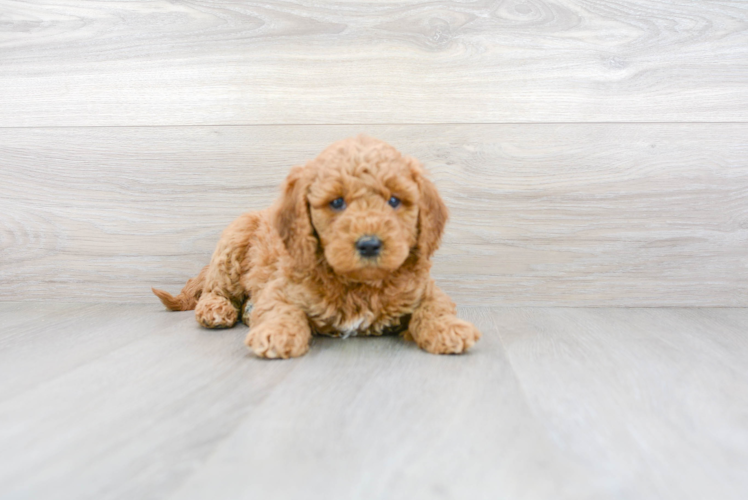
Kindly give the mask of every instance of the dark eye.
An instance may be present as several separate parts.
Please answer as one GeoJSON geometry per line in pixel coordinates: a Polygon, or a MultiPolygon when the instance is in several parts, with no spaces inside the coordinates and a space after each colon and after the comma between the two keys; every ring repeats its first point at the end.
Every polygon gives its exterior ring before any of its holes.
{"type": "Polygon", "coordinates": [[[393,196],[389,199],[388,203],[391,207],[396,208],[401,205],[401,200],[398,198],[394,196],[393,196]]]}
{"type": "Polygon", "coordinates": [[[344,199],[341,197],[342,198],[337,198],[333,200],[329,203],[330,207],[335,210],[343,210],[346,206],[344,199]]]}

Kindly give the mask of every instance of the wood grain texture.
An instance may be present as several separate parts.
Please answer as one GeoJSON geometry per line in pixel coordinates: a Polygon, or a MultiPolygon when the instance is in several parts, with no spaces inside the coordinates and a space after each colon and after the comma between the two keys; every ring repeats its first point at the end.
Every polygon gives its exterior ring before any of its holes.
{"type": "Polygon", "coordinates": [[[736,124],[529,124],[525,125],[180,127],[4,129],[0,133],[0,300],[35,300],[152,301],[150,285],[177,290],[207,262],[221,230],[241,212],[267,207],[290,167],[311,158],[332,141],[364,131],[390,142],[426,163],[451,210],[451,221],[433,270],[438,280],[460,305],[510,304],[656,306],[748,306],[748,125],[736,124]]]}
{"type": "Polygon", "coordinates": [[[459,315],[478,324],[485,336],[467,356],[432,356],[397,338],[316,339],[307,357],[278,363],[249,356],[242,343],[247,327],[218,331],[200,330],[191,313],[168,313],[153,305],[53,304],[47,311],[36,304],[0,303],[0,498],[64,499],[249,498],[399,499],[404,498],[688,500],[708,498],[742,500],[748,490],[748,424],[745,418],[748,394],[748,343],[744,332],[748,309],[666,309],[460,308],[459,315]]]}
{"type": "Polygon", "coordinates": [[[491,310],[495,322],[501,324],[500,332],[509,359],[531,407],[569,459],[582,464],[605,484],[614,484],[619,498],[664,499],[744,498],[748,492],[748,428],[746,417],[748,405],[748,309],[643,309],[574,309],[491,310]]]}
{"type": "Polygon", "coordinates": [[[268,395],[268,391],[296,368],[298,363],[270,364],[248,361],[248,353],[242,343],[243,329],[207,332],[198,327],[191,313],[168,314],[159,308],[127,305],[71,305],[51,317],[37,306],[0,303],[0,323],[11,338],[0,343],[0,498],[94,499],[109,498],[160,499],[202,464],[216,444],[229,435],[251,408],[268,395]],[[23,314],[37,320],[31,325],[5,326],[5,316],[23,314]]]}
{"type": "Polygon", "coordinates": [[[699,1],[645,0],[603,2],[592,0],[512,0],[501,2],[355,2],[277,1],[105,2],[70,0],[19,1],[1,0],[0,9],[0,126],[291,124],[368,123],[625,122],[700,121],[705,123],[748,120],[748,5],[739,0],[699,1]]]}
{"type": "Polygon", "coordinates": [[[379,499],[474,498],[484,500],[499,498],[597,498],[602,492],[591,476],[558,453],[525,405],[521,391],[505,359],[495,324],[487,322],[483,312],[466,313],[486,333],[481,347],[463,357],[429,356],[395,338],[380,343],[358,338],[349,345],[324,341],[315,346],[303,368],[296,371],[216,449],[202,468],[169,497],[176,499],[238,498],[295,499],[379,499]]]}

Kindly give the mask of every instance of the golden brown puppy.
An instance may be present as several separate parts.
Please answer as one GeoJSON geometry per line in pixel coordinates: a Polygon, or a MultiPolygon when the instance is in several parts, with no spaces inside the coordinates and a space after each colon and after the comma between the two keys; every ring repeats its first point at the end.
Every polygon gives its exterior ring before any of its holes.
{"type": "Polygon", "coordinates": [[[251,327],[245,343],[260,357],[287,358],[307,353],[313,332],[335,336],[372,335],[398,331],[430,353],[462,353],[482,336],[473,325],[456,317],[454,304],[430,277],[431,257],[438,247],[448,215],[445,205],[419,163],[384,142],[364,136],[336,142],[304,166],[294,167],[285,181],[279,201],[269,209],[242,215],[223,232],[210,262],[196,278],[191,279],[177,297],[156,289],[152,290],[170,310],[195,309],[198,322],[206,328],[232,327],[240,317],[251,327]]]}

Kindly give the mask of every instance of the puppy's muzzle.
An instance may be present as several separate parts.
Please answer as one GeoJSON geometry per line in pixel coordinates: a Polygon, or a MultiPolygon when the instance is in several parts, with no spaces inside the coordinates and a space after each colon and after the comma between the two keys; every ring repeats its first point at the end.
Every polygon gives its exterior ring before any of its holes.
{"type": "Polygon", "coordinates": [[[382,241],[378,237],[366,235],[368,236],[363,236],[356,241],[355,246],[358,252],[362,257],[369,258],[377,257],[380,254],[382,246],[382,241]]]}

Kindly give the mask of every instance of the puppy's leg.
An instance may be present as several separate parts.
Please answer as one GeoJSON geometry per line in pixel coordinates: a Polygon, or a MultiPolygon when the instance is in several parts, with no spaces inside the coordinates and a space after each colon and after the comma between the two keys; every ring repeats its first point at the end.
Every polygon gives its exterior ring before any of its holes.
{"type": "Polygon", "coordinates": [[[476,343],[482,335],[474,325],[456,317],[455,305],[447,295],[431,280],[427,287],[420,305],[414,310],[409,325],[408,332],[419,347],[431,353],[439,354],[462,353],[476,343]]]}
{"type": "Polygon", "coordinates": [[[249,239],[257,224],[257,214],[245,214],[232,223],[222,234],[207,270],[201,296],[195,308],[195,315],[198,322],[206,328],[226,328],[234,326],[239,318],[239,309],[245,297],[246,293],[241,284],[241,277],[247,265],[245,259],[247,252],[249,239]]]}
{"type": "Polygon", "coordinates": [[[255,301],[250,314],[250,331],[244,343],[258,356],[268,358],[282,358],[299,357],[308,351],[311,338],[311,329],[305,312],[288,300],[282,286],[283,280],[279,280],[268,285],[255,301]]]}
{"type": "Polygon", "coordinates": [[[238,312],[237,308],[231,300],[222,295],[214,293],[204,294],[199,301],[195,310],[195,315],[198,322],[205,328],[230,328],[236,324],[238,317],[238,312]]]}

